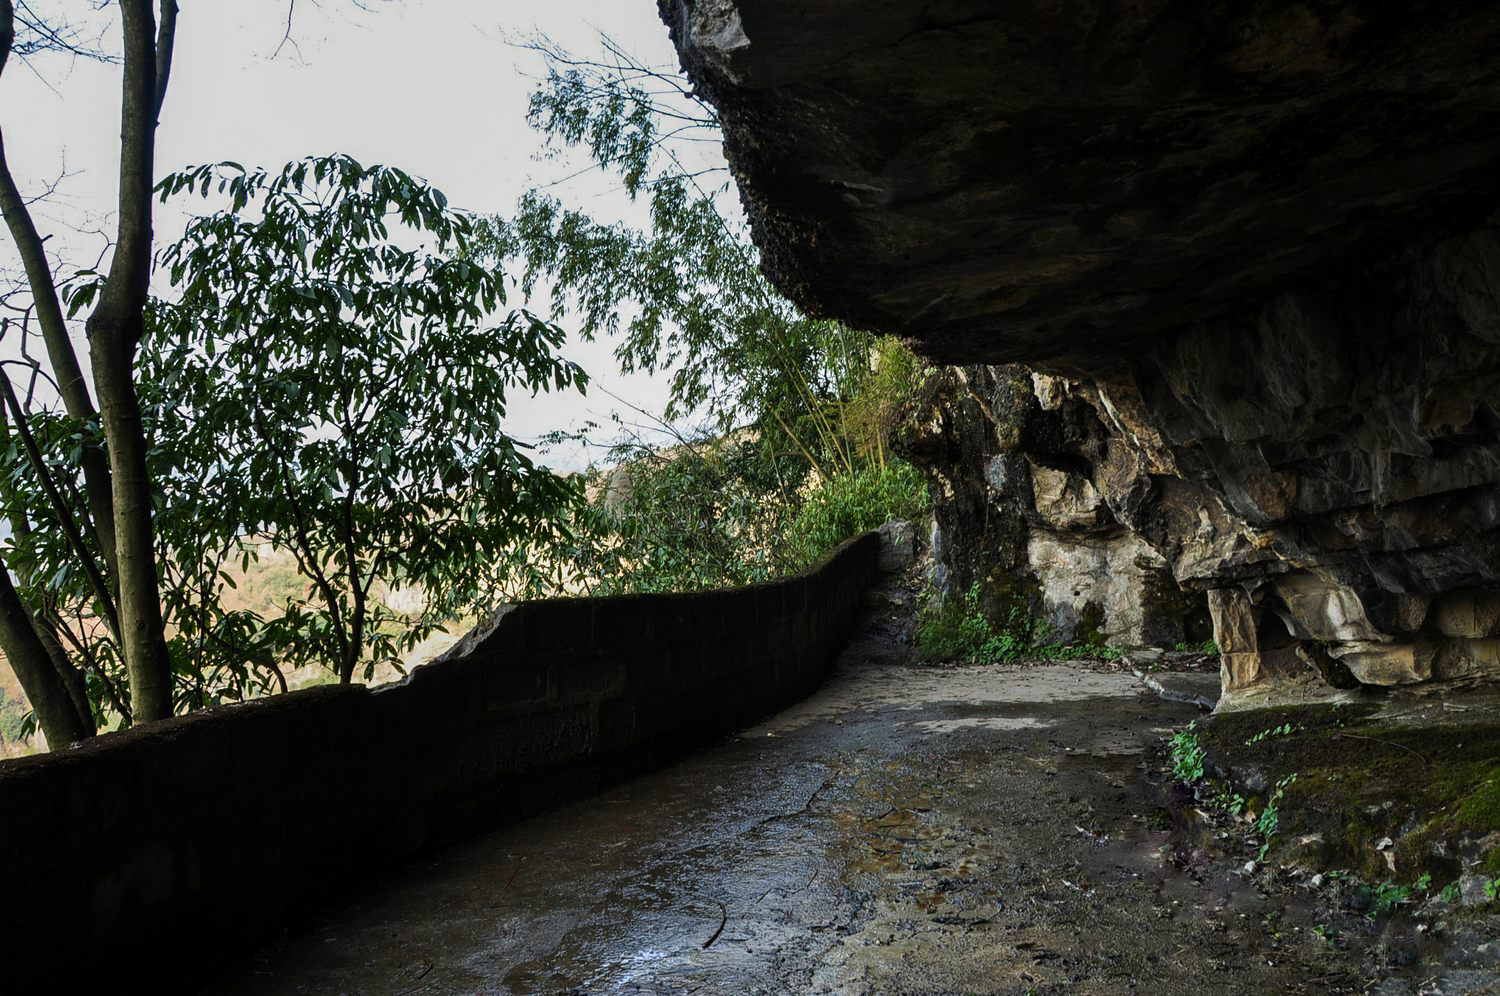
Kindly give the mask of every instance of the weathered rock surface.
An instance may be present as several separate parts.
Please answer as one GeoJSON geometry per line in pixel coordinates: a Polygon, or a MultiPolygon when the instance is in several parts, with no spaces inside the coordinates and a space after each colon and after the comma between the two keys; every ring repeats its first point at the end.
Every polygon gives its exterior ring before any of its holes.
{"type": "Polygon", "coordinates": [[[1159,646],[1204,639],[1209,631],[1203,594],[1185,594],[1173,580],[1167,561],[1139,536],[1121,524],[1091,480],[1091,456],[1097,456],[1106,442],[1106,429],[1087,400],[1057,392],[1055,381],[1038,379],[1021,367],[973,367],[943,369],[926,384],[915,416],[898,439],[898,449],[927,475],[935,501],[934,582],[942,595],[954,595],[979,584],[983,603],[993,617],[1004,621],[1013,608],[1048,622],[1062,641],[1103,641],[1122,646],[1159,646]]]}
{"type": "Polygon", "coordinates": [[[1114,512],[1168,559],[1179,582],[1225,592],[1219,610],[1227,692],[1314,675],[1333,688],[1355,683],[1385,686],[1500,675],[1500,660],[1489,634],[1500,615],[1500,439],[1495,401],[1500,363],[1500,232],[1484,221],[1463,236],[1423,236],[1399,251],[1306,280],[1240,314],[1194,325],[1075,389],[1093,400],[1114,437],[1094,474],[1114,512]]]}
{"type": "MultiPolygon", "coordinates": [[[[1082,402],[1103,429],[1067,463],[1029,461],[1030,449],[997,447],[993,464],[954,460],[950,501],[975,510],[986,489],[1013,488],[1043,521],[1018,529],[1001,520],[964,537],[1012,563],[1026,560],[1033,527],[1084,536],[1125,528],[1149,545],[1184,586],[1211,594],[1228,705],[1363,685],[1390,686],[1500,677],[1500,295],[1500,173],[1500,13],[1476,0],[1430,5],[1291,3],[988,4],[975,0],[837,0],[796,6],[764,0],[660,0],[690,75],[721,110],[729,151],[769,276],[811,311],[911,337],[929,357],[968,364],[1020,360],[1043,372],[1032,392],[1061,411],[1082,402]]],[[[950,433],[987,430],[955,408],[950,433]]]]}
{"type": "Polygon", "coordinates": [[[890,520],[879,527],[880,546],[877,567],[882,573],[894,573],[906,570],[915,561],[915,532],[912,522],[901,520],[890,520]]]}

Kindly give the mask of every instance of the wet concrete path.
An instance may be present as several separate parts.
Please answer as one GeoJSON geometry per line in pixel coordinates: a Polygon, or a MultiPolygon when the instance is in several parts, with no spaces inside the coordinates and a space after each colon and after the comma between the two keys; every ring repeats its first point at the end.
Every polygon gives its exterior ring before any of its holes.
{"type": "Polygon", "coordinates": [[[1226,867],[1186,872],[1173,865],[1156,773],[1145,753],[1199,710],[1147,694],[1133,676],[1081,664],[937,669],[909,665],[879,625],[867,627],[847,652],[838,673],[815,697],[724,744],[571,808],[490,834],[400,873],[348,906],[328,911],[283,942],[242,964],[215,991],[225,993],[697,992],[702,993],[1246,993],[1359,991],[1359,981],[1338,969],[1312,930],[1314,913],[1288,908],[1226,867]]]}

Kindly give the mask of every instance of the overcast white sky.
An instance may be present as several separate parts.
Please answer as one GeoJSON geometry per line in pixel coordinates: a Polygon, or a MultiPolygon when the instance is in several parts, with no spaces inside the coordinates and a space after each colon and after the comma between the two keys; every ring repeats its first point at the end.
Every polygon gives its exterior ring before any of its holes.
{"type": "MultiPolygon", "coordinates": [[[[223,159],[271,167],[313,153],[346,152],[366,162],[387,162],[428,178],[459,208],[507,213],[524,189],[574,172],[579,164],[537,159],[540,143],[523,118],[538,60],[506,42],[540,30],[570,50],[593,54],[603,31],[646,60],[676,67],[676,58],[652,0],[369,0],[366,12],[347,0],[298,0],[292,40],[275,54],[286,27],[287,0],[182,0],[173,72],[158,137],[157,176],[182,166],[223,159]]],[[[67,168],[57,202],[38,209],[38,223],[75,257],[99,251],[69,229],[90,217],[107,221],[112,207],[118,150],[119,66],[45,56],[28,67],[12,63],[0,80],[0,112],[8,159],[24,193],[35,193],[67,168]]],[[[516,399],[510,425],[523,439],[618,410],[640,419],[598,389],[587,397],[516,399]]],[[[609,344],[570,342],[567,351],[600,385],[634,405],[659,412],[665,401],[665,378],[619,375],[609,344]]],[[[597,214],[631,216],[630,206],[611,178],[593,173],[554,191],[597,214]]],[[[165,212],[156,219],[158,245],[180,233],[181,219],[165,212]]],[[[557,451],[546,461],[562,468],[578,465],[580,453],[557,451]]],[[[0,239],[0,268],[17,266],[9,239],[0,239]]],[[[117,13],[108,11],[106,45],[117,44],[117,13]]],[[[64,9],[82,7],[76,0],[52,0],[64,9]]]]}

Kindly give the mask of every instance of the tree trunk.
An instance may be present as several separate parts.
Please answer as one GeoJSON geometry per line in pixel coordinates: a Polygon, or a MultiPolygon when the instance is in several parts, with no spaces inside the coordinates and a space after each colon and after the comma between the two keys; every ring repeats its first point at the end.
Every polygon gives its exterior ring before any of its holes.
{"type": "Polygon", "coordinates": [[[97,731],[92,706],[88,696],[86,682],[83,672],[70,660],[58,636],[47,619],[31,613],[31,621],[34,629],[64,687],[67,691],[75,709],[90,735],[97,731]]]}
{"type": "MultiPolygon", "coordinates": [[[[147,447],[134,381],[134,356],[143,334],[151,261],[151,196],[154,172],[154,138],[159,107],[158,76],[166,73],[159,65],[155,20],[149,0],[120,0],[124,37],[118,239],[97,308],[86,323],[94,375],[111,469],[122,647],[130,680],[133,717],[138,723],[172,716],[172,671],[164,637],[152,521],[153,501],[146,461],[147,447]]],[[[163,5],[163,48],[170,53],[170,14],[176,7],[168,0],[163,5]]]]}
{"type": "Polygon", "coordinates": [[[351,612],[351,630],[348,643],[340,668],[340,684],[350,684],[362,654],[366,614],[364,594],[356,582],[353,589],[353,604],[351,612]]]}
{"type": "Polygon", "coordinates": [[[137,723],[172,716],[172,671],[163,631],[152,520],[153,500],[146,464],[146,443],[133,380],[134,337],[128,312],[122,321],[102,304],[88,324],[94,375],[110,457],[117,551],[120,637],[130,682],[132,713],[137,723]]]}
{"type": "Polygon", "coordinates": [[[95,732],[92,721],[81,716],[70,693],[34,627],[32,617],[23,604],[12,582],[7,568],[0,561],[0,646],[25,692],[50,747],[56,749],[90,736],[95,732]]]}
{"type": "MultiPolygon", "coordinates": [[[[121,646],[130,680],[133,718],[139,723],[172,715],[172,671],[164,635],[152,523],[153,501],[146,460],[147,447],[134,380],[134,358],[143,333],[151,264],[155,133],[171,65],[177,13],[176,0],[161,0],[160,34],[150,0],[119,0],[123,29],[123,71],[117,236],[114,252],[96,309],[86,324],[109,466],[105,468],[95,454],[84,454],[84,470],[95,527],[117,591],[121,646]]],[[[0,146],[0,208],[21,253],[49,351],[69,412],[87,418],[92,406],[57,303],[57,295],[39,237],[5,165],[0,146]]],[[[0,71],[5,67],[14,39],[14,0],[0,0],[0,71]]],[[[42,643],[29,623],[11,628],[18,647],[42,643]]],[[[0,598],[8,591],[17,609],[26,612],[7,577],[0,598]]]]}

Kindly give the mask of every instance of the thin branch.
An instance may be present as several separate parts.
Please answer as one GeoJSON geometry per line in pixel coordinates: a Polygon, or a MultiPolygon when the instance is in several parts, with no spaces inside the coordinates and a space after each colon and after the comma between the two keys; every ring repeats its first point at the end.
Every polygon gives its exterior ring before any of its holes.
{"type": "Polygon", "coordinates": [[[173,54],[178,8],[176,0],[160,0],[160,13],[156,46],[155,113],[159,120],[170,76],[173,54]]]}
{"type": "Polygon", "coordinates": [[[44,240],[36,228],[25,201],[21,195],[6,160],[3,135],[0,131],[0,211],[21,257],[37,315],[65,404],[76,418],[89,419],[97,417],[64,319],[56,283],[46,256],[44,240]]]}
{"type": "Polygon", "coordinates": [[[290,43],[300,56],[300,50],[295,41],[291,38],[293,27],[296,0],[288,0],[285,29],[282,37],[271,57],[273,59],[279,56],[284,46],[290,43]]]}
{"type": "Polygon", "coordinates": [[[99,604],[104,621],[117,641],[121,635],[120,623],[110,589],[86,544],[69,508],[56,483],[41,451],[27,423],[27,413],[22,409],[8,377],[0,374],[0,387],[30,463],[57,516],[69,545],[73,550],[99,604]]]}
{"type": "MultiPolygon", "coordinates": [[[[98,680],[111,704],[120,716],[127,727],[132,724],[132,716],[127,697],[122,696],[114,683],[90,646],[86,637],[75,634],[62,618],[57,609],[53,608],[47,611],[55,631],[68,642],[98,680]]],[[[80,628],[84,624],[80,616],[80,628]]]]}
{"type": "Polygon", "coordinates": [[[120,61],[99,47],[103,32],[93,41],[86,40],[81,30],[71,25],[55,25],[34,10],[29,0],[5,0],[0,5],[0,15],[7,28],[0,28],[0,37],[9,28],[10,41],[0,40],[24,61],[39,53],[57,53],[109,63],[120,61]]]}

